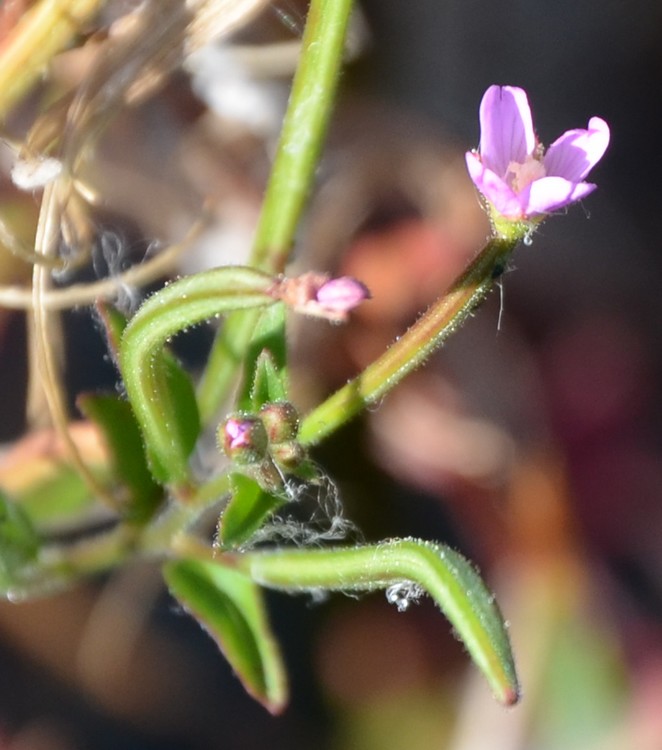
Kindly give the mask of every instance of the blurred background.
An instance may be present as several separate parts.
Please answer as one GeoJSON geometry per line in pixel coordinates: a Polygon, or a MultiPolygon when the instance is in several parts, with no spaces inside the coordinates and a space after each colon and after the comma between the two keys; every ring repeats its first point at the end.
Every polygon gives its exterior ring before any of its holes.
{"type": "MultiPolygon", "coordinates": [[[[374,297],[343,328],[293,320],[295,400],[305,411],[376,357],[452,281],[483,243],[489,230],[464,167],[464,152],[478,144],[478,106],[484,90],[494,82],[526,88],[540,139],[546,144],[598,114],[613,128],[610,149],[591,177],[600,187],[588,200],[543,224],[530,247],[521,246],[491,298],[449,344],[378,407],[341,430],[315,456],[340,487],[346,513],[370,540],[409,535],[451,543],[476,562],[494,590],[507,618],[523,686],[523,701],[512,710],[498,707],[439,612],[425,600],[402,615],[382,597],[311,599],[270,595],[271,614],[292,676],[292,703],[284,715],[274,719],[247,697],[207,635],[177,609],[160,588],[158,572],[139,566],[50,599],[0,606],[0,750],[271,748],[349,750],[660,750],[662,744],[662,412],[660,327],[662,311],[657,135],[662,74],[662,5],[654,0],[570,1],[364,0],[352,30],[353,49],[310,207],[300,232],[295,266],[350,273],[367,283],[374,297]]],[[[245,259],[287,94],[292,55],[264,64],[246,45],[297,44],[305,21],[306,3],[279,0],[233,38],[242,54],[225,45],[200,53],[155,96],[119,116],[101,141],[91,177],[104,202],[94,217],[93,263],[61,280],[63,285],[116,273],[183,236],[206,200],[212,216],[199,240],[178,262],[182,272],[245,259]]],[[[8,447],[25,433],[26,351],[24,314],[0,309],[0,438],[8,447]]],[[[69,393],[116,385],[94,318],[83,305],[63,315],[69,393]]],[[[39,201],[14,189],[6,176],[13,158],[7,148],[0,156],[0,203],[27,238],[39,201]]],[[[72,51],[54,66],[55,85],[82,78],[85,60],[72,51]]],[[[193,368],[201,366],[212,333],[201,329],[180,353],[193,368]]],[[[30,267],[0,255],[3,286],[27,283],[30,267]]],[[[38,99],[25,103],[8,124],[9,135],[22,137],[38,99]]],[[[107,22],[130,3],[109,3],[107,22]]],[[[121,303],[130,308],[140,298],[129,289],[121,303]]]]}

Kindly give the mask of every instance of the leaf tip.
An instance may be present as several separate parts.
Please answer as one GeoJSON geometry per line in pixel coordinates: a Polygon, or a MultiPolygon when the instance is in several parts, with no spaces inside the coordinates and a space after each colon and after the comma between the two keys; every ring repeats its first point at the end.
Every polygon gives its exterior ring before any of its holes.
{"type": "Polygon", "coordinates": [[[518,681],[510,684],[502,686],[500,693],[496,696],[500,703],[507,707],[512,707],[519,703],[521,696],[521,690],[518,681]]]}

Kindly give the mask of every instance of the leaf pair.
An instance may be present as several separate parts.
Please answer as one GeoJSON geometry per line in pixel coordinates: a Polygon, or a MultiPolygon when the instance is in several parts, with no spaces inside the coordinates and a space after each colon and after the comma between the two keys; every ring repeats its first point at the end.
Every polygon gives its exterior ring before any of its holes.
{"type": "Polygon", "coordinates": [[[351,592],[386,589],[389,594],[396,590],[410,592],[427,591],[448,618],[474,660],[485,676],[498,700],[507,705],[515,704],[520,694],[507,632],[494,598],[470,563],[447,546],[409,539],[353,548],[279,550],[219,556],[217,561],[185,559],[167,563],[163,572],[172,594],[203,624],[216,641],[248,691],[275,714],[283,708],[287,692],[283,662],[267,622],[259,584],[293,592],[332,590],[351,592]]]}

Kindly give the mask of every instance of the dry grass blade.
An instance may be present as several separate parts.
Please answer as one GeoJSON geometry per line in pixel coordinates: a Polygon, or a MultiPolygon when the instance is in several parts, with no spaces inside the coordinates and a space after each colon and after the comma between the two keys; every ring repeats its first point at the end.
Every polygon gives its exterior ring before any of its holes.
{"type": "MultiPolygon", "coordinates": [[[[154,257],[119,274],[90,283],[76,284],[57,289],[45,289],[41,296],[41,305],[44,310],[53,311],[69,309],[79,306],[92,305],[96,300],[112,300],[123,287],[142,287],[173,271],[179,258],[192,244],[206,225],[203,219],[194,224],[183,240],[162,250],[154,257]]],[[[34,303],[32,289],[16,286],[0,286],[0,305],[5,308],[31,310],[34,303]]]]}
{"type": "MultiPolygon", "coordinates": [[[[160,0],[142,3],[111,26],[104,42],[93,41],[97,47],[92,68],[77,89],[57,102],[35,122],[22,148],[18,165],[28,177],[25,189],[44,188],[34,251],[20,254],[34,263],[32,292],[5,289],[2,302],[30,309],[33,363],[30,376],[32,405],[44,401],[53,424],[67,448],[70,459],[95,495],[114,506],[114,499],[97,481],[85,463],[69,434],[60,363],[57,348],[59,321],[51,312],[62,307],[88,303],[99,297],[112,295],[124,284],[137,284],[151,279],[187,245],[190,238],[162,253],[150,263],[115,278],[59,291],[51,290],[50,267],[59,264],[61,240],[72,246],[79,259],[86,256],[91,236],[85,210],[81,205],[76,186],[78,172],[101,134],[122,108],[134,104],[153,92],[191,51],[247,22],[266,4],[265,0],[160,0]],[[39,168],[52,163],[58,167],[45,174],[39,168]]],[[[39,3],[34,10],[50,16],[51,22],[68,20],[61,32],[74,32],[102,2],[73,3],[39,3]]],[[[12,37],[13,44],[3,48],[3,58],[16,59],[29,53],[38,29],[45,25],[42,16],[40,27],[32,14],[25,14],[12,37]]],[[[64,38],[48,48],[44,64],[66,44],[64,38]]]]}
{"type": "Polygon", "coordinates": [[[4,119],[13,106],[20,100],[43,75],[44,69],[55,55],[67,47],[85,24],[92,18],[104,4],[105,0],[41,0],[24,13],[14,26],[0,49],[0,122],[4,119]]]}

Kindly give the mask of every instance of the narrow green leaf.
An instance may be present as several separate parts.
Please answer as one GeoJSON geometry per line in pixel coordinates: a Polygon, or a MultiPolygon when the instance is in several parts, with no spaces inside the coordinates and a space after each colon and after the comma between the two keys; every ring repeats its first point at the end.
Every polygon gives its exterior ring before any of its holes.
{"type": "MultiPolygon", "coordinates": [[[[151,368],[154,381],[160,383],[161,404],[164,410],[160,418],[169,435],[173,454],[180,458],[186,463],[194,448],[200,433],[201,427],[194,386],[190,377],[177,360],[167,349],[163,349],[153,357],[151,368]]],[[[156,479],[164,483],[183,481],[189,470],[181,471],[179,464],[170,465],[152,443],[147,442],[146,449],[149,464],[156,479]]]]}
{"type": "Polygon", "coordinates": [[[104,301],[99,301],[96,305],[96,309],[105,331],[107,344],[114,361],[117,361],[122,336],[128,322],[126,316],[113,306],[104,301]]]}
{"type": "Polygon", "coordinates": [[[283,498],[263,490],[255,480],[243,474],[233,473],[230,477],[230,482],[232,497],[219,522],[218,537],[220,545],[224,548],[235,548],[248,540],[262,525],[268,516],[284,503],[283,498]]]}
{"type": "Polygon", "coordinates": [[[255,364],[254,378],[250,396],[253,411],[257,411],[264,403],[287,400],[287,389],[282,368],[279,369],[270,351],[264,350],[258,358],[255,364]]]}
{"type": "Polygon", "coordinates": [[[274,714],[282,712],[287,700],[287,680],[279,649],[269,627],[261,590],[243,573],[215,562],[186,559],[165,563],[164,576],[170,591],[180,604],[202,624],[216,641],[248,692],[274,714]]]}
{"type": "MultiPolygon", "coordinates": [[[[173,444],[184,459],[188,458],[194,447],[200,432],[200,419],[193,385],[189,376],[169,350],[164,348],[154,354],[153,363],[154,376],[162,384],[164,405],[169,404],[171,439],[173,444]]],[[[118,361],[119,351],[123,335],[128,323],[127,319],[119,310],[105,303],[98,303],[97,309],[106,331],[108,347],[115,361],[118,361]]],[[[162,461],[160,456],[147,445],[144,452],[141,448],[141,453],[147,453],[148,465],[153,475],[159,482],[166,483],[172,478],[170,467],[162,461]]]]}
{"type": "Polygon", "coordinates": [[[186,277],[165,287],[144,302],[125,328],[120,346],[119,363],[127,394],[144,437],[152,471],[157,479],[170,483],[187,483],[189,479],[188,460],[199,431],[199,415],[192,387],[184,372],[162,353],[169,338],[189,327],[231,310],[267,306],[274,302],[268,291],[273,284],[273,277],[253,269],[227,266],[186,277]]]}
{"type": "Polygon", "coordinates": [[[77,404],[82,413],[97,424],[104,435],[109,452],[114,477],[124,485],[128,495],[122,499],[122,511],[127,520],[143,522],[151,517],[163,498],[162,486],[155,482],[148,467],[144,451],[142,437],[130,405],[125,401],[112,394],[84,394],[78,398],[77,404]]]}
{"type": "Polygon", "coordinates": [[[247,351],[244,364],[245,368],[244,387],[238,403],[240,409],[257,411],[265,402],[287,400],[288,390],[286,359],[285,320],[285,306],[281,302],[262,311],[247,351]]]}
{"type": "Polygon", "coordinates": [[[464,557],[446,546],[412,539],[390,541],[372,546],[318,550],[299,549],[249,553],[237,557],[235,562],[259,584],[294,591],[317,590],[366,591],[386,589],[388,599],[402,609],[423,590],[428,592],[448,618],[476,664],[484,674],[498,700],[508,705],[516,703],[519,697],[519,686],[507,631],[494,597],[485,586],[475,569],[464,557]]]}
{"type": "Polygon", "coordinates": [[[5,595],[12,587],[20,576],[23,569],[31,564],[36,557],[39,547],[39,540],[35,531],[27,516],[20,507],[0,493],[0,594],[5,595]]]}
{"type": "MultiPolygon", "coordinates": [[[[94,513],[98,505],[88,486],[75,469],[66,463],[60,463],[52,466],[50,472],[22,490],[18,498],[20,506],[35,526],[42,532],[56,531],[70,526],[75,522],[84,522],[87,513],[94,513]]],[[[95,466],[95,475],[104,482],[109,472],[99,472],[95,466]]]]}

